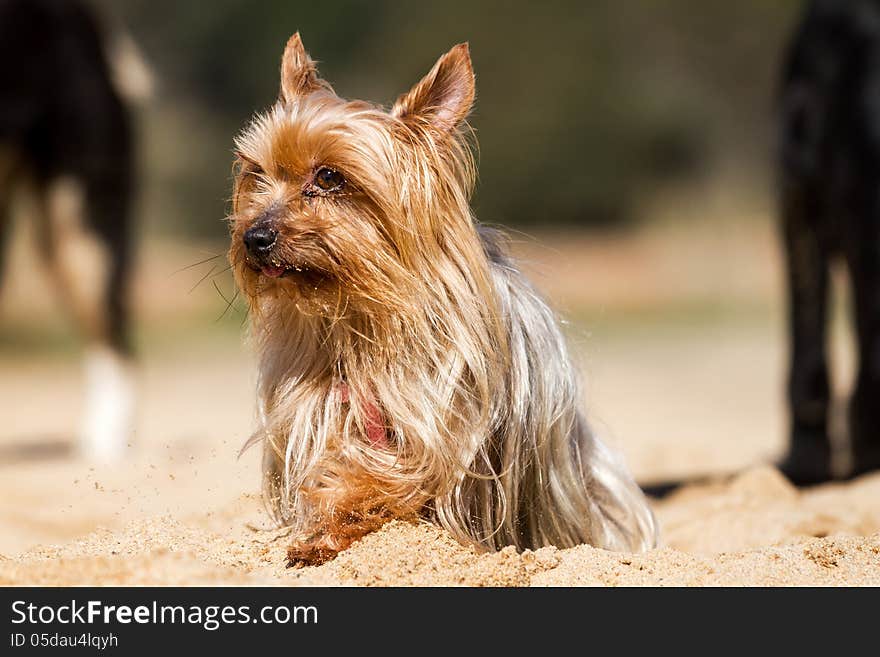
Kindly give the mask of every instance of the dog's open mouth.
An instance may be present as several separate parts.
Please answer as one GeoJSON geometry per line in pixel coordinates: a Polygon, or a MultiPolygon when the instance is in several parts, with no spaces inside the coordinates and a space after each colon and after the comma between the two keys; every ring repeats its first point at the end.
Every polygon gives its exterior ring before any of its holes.
{"type": "Polygon", "coordinates": [[[252,265],[252,268],[268,278],[276,279],[287,278],[293,278],[298,279],[298,282],[311,286],[316,286],[323,281],[328,278],[326,273],[318,269],[304,265],[286,265],[264,264],[262,265],[252,265]]]}

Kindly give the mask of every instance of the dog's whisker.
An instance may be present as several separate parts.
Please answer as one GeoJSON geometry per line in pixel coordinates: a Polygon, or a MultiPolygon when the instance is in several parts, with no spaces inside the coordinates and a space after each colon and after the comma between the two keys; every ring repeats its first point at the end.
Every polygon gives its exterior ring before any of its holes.
{"type": "Polygon", "coordinates": [[[184,271],[194,268],[212,261],[218,258],[224,257],[225,254],[221,253],[183,267],[179,269],[172,272],[169,276],[173,276],[184,271]]]}
{"type": "Polygon", "coordinates": [[[224,274],[228,272],[233,269],[232,265],[229,265],[213,274],[212,278],[215,278],[224,274]]]}
{"type": "Polygon", "coordinates": [[[216,268],[216,265],[213,265],[209,271],[205,274],[189,289],[188,293],[192,293],[197,287],[209,277],[216,268]]]}
{"type": "Polygon", "coordinates": [[[212,284],[217,292],[226,303],[227,304],[220,316],[218,316],[215,322],[219,322],[226,314],[232,306],[239,294],[238,288],[229,300],[220,289],[216,282],[212,280],[212,284]]]}

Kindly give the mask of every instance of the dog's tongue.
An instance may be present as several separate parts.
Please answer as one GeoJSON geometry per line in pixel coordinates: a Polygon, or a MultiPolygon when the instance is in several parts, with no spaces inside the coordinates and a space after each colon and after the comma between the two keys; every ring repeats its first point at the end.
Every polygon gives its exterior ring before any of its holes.
{"type": "Polygon", "coordinates": [[[272,278],[276,278],[282,275],[285,271],[285,267],[275,266],[264,266],[262,269],[262,273],[267,276],[272,278]]]}

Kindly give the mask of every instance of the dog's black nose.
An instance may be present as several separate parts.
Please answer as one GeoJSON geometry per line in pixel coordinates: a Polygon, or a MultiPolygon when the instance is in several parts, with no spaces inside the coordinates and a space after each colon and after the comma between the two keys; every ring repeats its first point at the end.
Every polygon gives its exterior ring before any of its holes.
{"type": "Polygon", "coordinates": [[[255,226],[246,231],[243,237],[246,249],[252,256],[262,256],[266,255],[275,243],[277,236],[277,231],[265,226],[255,226]]]}

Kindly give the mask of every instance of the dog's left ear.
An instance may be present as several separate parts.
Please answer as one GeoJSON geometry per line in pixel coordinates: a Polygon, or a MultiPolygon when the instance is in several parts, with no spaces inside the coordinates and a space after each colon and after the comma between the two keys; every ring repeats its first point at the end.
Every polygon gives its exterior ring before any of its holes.
{"type": "Polygon", "coordinates": [[[475,81],[468,44],[462,43],[454,47],[440,58],[428,74],[408,92],[397,99],[391,111],[392,115],[407,122],[426,122],[443,132],[451,132],[465,119],[473,105],[475,93],[475,81]]]}
{"type": "Polygon", "coordinates": [[[299,32],[295,32],[288,41],[282,58],[281,69],[281,97],[286,102],[291,102],[298,96],[310,93],[322,86],[317,71],[315,63],[305,50],[299,32]]]}

